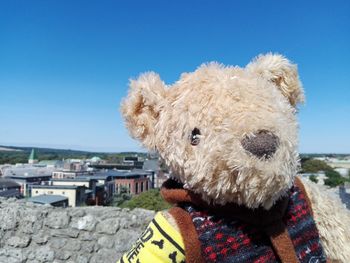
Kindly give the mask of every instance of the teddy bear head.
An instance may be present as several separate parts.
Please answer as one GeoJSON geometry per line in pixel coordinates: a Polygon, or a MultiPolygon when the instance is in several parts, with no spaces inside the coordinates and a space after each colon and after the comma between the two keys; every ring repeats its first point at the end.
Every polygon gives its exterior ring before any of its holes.
{"type": "Polygon", "coordinates": [[[278,198],[284,195],[291,186],[299,166],[297,147],[298,124],[296,118],[296,106],[304,97],[296,66],[279,54],[265,54],[257,57],[244,68],[223,65],[216,63],[203,64],[195,72],[182,74],[180,80],[168,87],[156,73],[150,72],[143,74],[137,79],[131,81],[129,93],[122,103],[121,109],[130,134],[148,148],[157,151],[170,168],[175,179],[183,183],[185,188],[197,193],[208,203],[219,204],[234,203],[251,208],[263,207],[268,210],[278,198]]]}

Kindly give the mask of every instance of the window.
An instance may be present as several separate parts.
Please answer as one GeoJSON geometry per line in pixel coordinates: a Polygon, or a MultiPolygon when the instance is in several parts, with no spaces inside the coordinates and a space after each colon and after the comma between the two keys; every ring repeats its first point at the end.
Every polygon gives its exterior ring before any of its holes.
{"type": "Polygon", "coordinates": [[[146,191],[148,191],[148,181],[146,181],[146,191]]]}
{"type": "Polygon", "coordinates": [[[138,191],[138,183],[136,183],[135,186],[135,192],[137,195],[138,191]]]}
{"type": "Polygon", "coordinates": [[[141,182],[141,192],[143,192],[143,182],[141,182]]]}

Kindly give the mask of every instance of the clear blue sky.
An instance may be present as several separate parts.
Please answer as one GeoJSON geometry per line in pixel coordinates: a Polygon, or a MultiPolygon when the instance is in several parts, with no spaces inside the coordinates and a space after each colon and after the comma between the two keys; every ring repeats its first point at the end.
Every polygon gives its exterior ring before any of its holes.
{"type": "Polygon", "coordinates": [[[271,51],[282,53],[299,65],[299,70],[307,97],[307,104],[300,108],[300,152],[329,152],[350,153],[350,1],[288,1],[231,1],[88,1],[52,0],[32,1],[2,0],[0,4],[0,145],[29,145],[107,151],[137,150],[141,147],[129,137],[118,111],[121,98],[126,95],[128,79],[148,70],[157,71],[168,84],[174,82],[182,72],[192,71],[201,63],[215,60],[223,63],[243,66],[257,54],[271,51]]]}

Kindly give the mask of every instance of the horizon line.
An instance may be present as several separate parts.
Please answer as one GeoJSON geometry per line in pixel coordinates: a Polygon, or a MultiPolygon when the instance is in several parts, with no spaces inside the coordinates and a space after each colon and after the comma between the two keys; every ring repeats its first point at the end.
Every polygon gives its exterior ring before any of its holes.
{"type": "MultiPolygon", "coordinates": [[[[102,150],[100,149],[105,147],[86,147],[85,147],[77,145],[73,145],[69,146],[65,145],[35,144],[37,145],[31,144],[16,143],[14,144],[0,143],[0,147],[16,147],[44,149],[66,150],[74,151],[78,151],[94,153],[109,153],[107,154],[120,153],[126,152],[145,153],[150,151],[146,149],[143,150],[139,149],[126,149],[113,151],[109,150],[102,150]],[[95,150],[91,150],[94,149],[95,148],[95,150]]],[[[330,155],[334,154],[341,155],[350,155],[350,153],[336,152],[299,152],[300,155],[311,155],[315,154],[322,155],[330,155]]]]}

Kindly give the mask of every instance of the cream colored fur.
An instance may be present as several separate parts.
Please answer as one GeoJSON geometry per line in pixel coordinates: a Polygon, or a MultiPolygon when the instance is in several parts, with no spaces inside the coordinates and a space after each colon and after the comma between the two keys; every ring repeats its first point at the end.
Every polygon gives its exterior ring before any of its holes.
{"type": "MultiPolygon", "coordinates": [[[[292,185],[299,166],[297,147],[298,143],[298,126],[296,116],[296,105],[304,100],[303,90],[297,72],[297,67],[281,55],[269,54],[259,56],[244,68],[223,65],[216,63],[203,64],[195,72],[182,74],[181,78],[171,86],[167,86],[156,73],[151,72],[143,74],[136,80],[131,81],[128,97],[123,101],[121,109],[130,133],[150,149],[156,149],[172,170],[177,180],[183,182],[185,187],[201,195],[208,203],[221,204],[233,202],[251,208],[263,207],[268,210],[292,185]],[[278,137],[278,148],[270,159],[257,158],[242,147],[241,140],[246,137],[254,137],[257,131],[269,131],[278,137]],[[190,136],[195,127],[200,130],[200,143],[195,146],[190,144],[190,136]]],[[[306,187],[314,207],[316,221],[328,255],[343,262],[350,262],[350,246],[349,215],[338,204],[324,196],[313,186],[307,185],[306,187]]],[[[165,213],[172,224],[176,225],[169,214],[165,213]]]]}
{"type": "Polygon", "coordinates": [[[301,84],[298,77],[297,67],[295,64],[291,64],[286,58],[279,56],[270,54],[262,56],[263,55],[258,56],[255,60],[247,66],[247,69],[253,72],[255,72],[275,83],[280,89],[283,94],[289,99],[290,103],[294,106],[298,103],[304,101],[304,96],[303,89],[300,88],[301,84]]]}
{"type": "Polygon", "coordinates": [[[157,74],[151,72],[142,75],[136,80],[131,81],[129,95],[122,105],[122,110],[128,128],[132,136],[140,140],[146,147],[157,150],[170,167],[178,179],[209,202],[224,204],[228,202],[235,202],[253,208],[261,206],[269,209],[276,200],[284,194],[291,185],[298,168],[297,137],[297,124],[294,105],[302,99],[302,89],[296,71],[296,66],[280,55],[269,54],[259,57],[248,65],[246,69],[232,66],[226,67],[217,63],[204,64],[194,72],[183,74],[180,80],[170,87],[166,87],[157,74]],[[279,137],[279,149],[269,161],[261,160],[245,151],[240,142],[246,136],[252,136],[257,130],[268,130],[279,137]],[[189,136],[194,128],[201,130],[201,141],[198,146],[191,146],[189,136]]]}
{"type": "Polygon", "coordinates": [[[350,262],[350,212],[343,207],[339,200],[334,199],[325,192],[320,190],[319,186],[311,182],[303,180],[304,185],[311,202],[314,214],[314,218],[325,250],[327,255],[330,259],[346,263],[350,262]]]}

